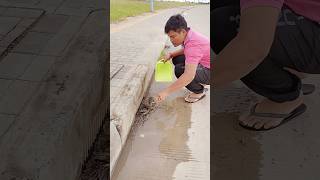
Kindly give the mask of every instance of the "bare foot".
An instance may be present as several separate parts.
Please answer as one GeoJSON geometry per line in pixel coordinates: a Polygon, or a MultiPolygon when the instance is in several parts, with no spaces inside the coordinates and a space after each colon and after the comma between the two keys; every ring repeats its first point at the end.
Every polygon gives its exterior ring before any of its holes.
{"type": "MultiPolygon", "coordinates": [[[[266,99],[265,99],[259,103],[256,107],[255,111],[258,113],[266,113],[283,114],[287,114],[291,112],[295,109],[300,105],[302,104],[303,100],[300,96],[299,98],[293,101],[292,101],[281,103],[274,102],[270,100],[266,99]]],[[[277,118],[269,117],[271,118],[265,117],[259,117],[252,115],[248,112],[239,117],[239,120],[242,125],[255,128],[256,129],[261,129],[262,127],[265,129],[269,129],[277,126],[282,122],[283,118],[277,118]]]]}

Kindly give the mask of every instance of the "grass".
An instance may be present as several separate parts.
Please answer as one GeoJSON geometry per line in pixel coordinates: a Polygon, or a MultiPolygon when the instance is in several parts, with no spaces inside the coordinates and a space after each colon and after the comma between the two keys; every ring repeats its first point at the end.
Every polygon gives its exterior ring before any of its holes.
{"type": "MultiPolygon", "coordinates": [[[[114,23],[123,20],[128,17],[136,16],[142,14],[146,12],[150,12],[150,1],[142,0],[111,0],[110,3],[110,17],[111,23],[114,23]]],[[[156,10],[170,8],[182,6],[189,6],[194,5],[193,3],[177,2],[164,2],[154,1],[154,9],[156,10]]]]}

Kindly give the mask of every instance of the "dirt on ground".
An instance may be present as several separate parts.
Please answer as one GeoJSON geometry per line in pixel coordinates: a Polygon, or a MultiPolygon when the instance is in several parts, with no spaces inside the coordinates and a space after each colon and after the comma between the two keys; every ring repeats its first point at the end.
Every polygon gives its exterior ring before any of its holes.
{"type": "Polygon", "coordinates": [[[107,127],[107,125],[108,121],[104,120],[105,123],[101,129],[91,149],[90,150],[89,155],[86,161],[83,166],[81,174],[79,180],[109,180],[109,146],[110,142],[109,135],[109,127],[107,127]]]}

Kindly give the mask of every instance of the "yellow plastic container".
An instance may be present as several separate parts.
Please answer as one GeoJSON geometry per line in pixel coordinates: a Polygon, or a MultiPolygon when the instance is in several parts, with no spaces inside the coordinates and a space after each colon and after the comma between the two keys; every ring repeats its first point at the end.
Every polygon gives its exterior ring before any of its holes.
{"type": "Polygon", "coordinates": [[[172,62],[164,62],[160,60],[160,61],[157,62],[155,72],[155,81],[158,82],[171,82],[173,79],[173,67],[171,63],[172,62]]]}

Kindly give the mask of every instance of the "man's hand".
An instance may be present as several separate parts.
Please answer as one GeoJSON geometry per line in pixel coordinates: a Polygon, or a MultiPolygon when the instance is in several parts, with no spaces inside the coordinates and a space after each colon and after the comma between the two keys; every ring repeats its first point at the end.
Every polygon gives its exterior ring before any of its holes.
{"type": "Polygon", "coordinates": [[[185,72],[179,77],[177,81],[176,81],[168,87],[159,93],[154,97],[156,101],[157,105],[158,104],[165,100],[167,96],[176,91],[188,85],[194,78],[196,74],[197,64],[186,64],[185,67],[185,72]]]}
{"type": "Polygon", "coordinates": [[[169,61],[172,57],[171,53],[169,52],[165,54],[162,60],[162,61],[166,62],[169,61]]]}
{"type": "Polygon", "coordinates": [[[156,102],[156,104],[159,104],[166,99],[166,98],[169,94],[165,91],[161,91],[161,92],[157,94],[154,98],[156,102]]]}

